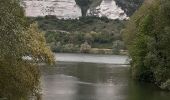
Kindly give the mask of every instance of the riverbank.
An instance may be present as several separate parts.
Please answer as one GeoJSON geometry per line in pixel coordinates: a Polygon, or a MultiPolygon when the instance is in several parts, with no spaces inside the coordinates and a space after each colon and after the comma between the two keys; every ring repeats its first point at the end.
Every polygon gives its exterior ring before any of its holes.
{"type": "Polygon", "coordinates": [[[120,50],[116,52],[115,52],[111,49],[106,49],[94,48],[90,48],[92,49],[88,50],[88,52],[84,52],[84,53],[80,51],[82,50],[77,50],[71,51],[73,50],[69,50],[57,52],[54,53],[71,53],[84,54],[96,54],[103,55],[101,54],[108,55],[128,55],[128,51],[126,50],[120,50]]]}
{"type": "Polygon", "coordinates": [[[124,55],[108,55],[100,54],[102,55],[92,54],[88,54],[78,53],[80,54],[74,53],[55,53],[54,56],[55,54],[55,59],[56,61],[65,62],[77,62],[92,63],[107,64],[122,65],[127,65],[129,64],[129,60],[128,62],[129,59],[128,56],[124,55]]]}

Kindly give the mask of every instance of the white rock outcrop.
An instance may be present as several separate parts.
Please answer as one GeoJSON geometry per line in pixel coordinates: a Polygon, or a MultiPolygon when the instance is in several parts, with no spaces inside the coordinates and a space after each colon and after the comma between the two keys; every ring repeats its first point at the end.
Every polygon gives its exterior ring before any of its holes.
{"type": "Polygon", "coordinates": [[[58,17],[59,18],[77,18],[81,16],[81,10],[76,4],[75,0],[23,0],[22,5],[24,6],[25,10],[25,12],[26,16],[35,17],[39,16],[54,15],[58,17]]]}
{"type": "Polygon", "coordinates": [[[130,18],[126,15],[126,14],[121,8],[117,6],[115,1],[113,0],[103,0],[101,4],[95,8],[92,8],[88,10],[87,14],[88,16],[93,15],[101,17],[104,16],[111,19],[120,19],[121,20],[130,18]]]}
{"type": "MultiPolygon", "coordinates": [[[[58,18],[60,19],[63,18],[67,19],[70,18],[74,19],[80,17],[81,15],[82,17],[81,10],[77,4],[76,4],[75,0],[23,0],[22,5],[24,6],[25,10],[26,17],[27,16],[32,17],[43,16],[50,15],[54,15],[58,18]]],[[[99,17],[104,16],[111,19],[118,19],[122,20],[124,19],[128,19],[127,15],[126,14],[121,8],[117,6],[115,1],[113,0],[103,0],[101,4],[98,6],[94,8],[90,8],[87,13],[88,16],[94,15],[99,17]]]]}

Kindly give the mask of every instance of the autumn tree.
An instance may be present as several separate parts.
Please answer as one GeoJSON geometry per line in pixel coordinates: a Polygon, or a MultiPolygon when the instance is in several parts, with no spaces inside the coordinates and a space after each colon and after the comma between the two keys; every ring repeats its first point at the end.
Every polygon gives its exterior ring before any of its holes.
{"type": "Polygon", "coordinates": [[[41,31],[39,31],[36,23],[31,24],[29,23],[28,22],[24,16],[24,12],[22,8],[19,4],[19,0],[0,0],[0,98],[5,98],[9,100],[29,100],[30,95],[31,96],[36,96],[39,92],[40,75],[38,65],[38,63],[43,62],[51,64],[53,61],[53,56],[49,48],[47,47],[44,35],[41,31]],[[27,57],[31,58],[31,60],[26,59],[24,58],[29,58],[27,57]]]}

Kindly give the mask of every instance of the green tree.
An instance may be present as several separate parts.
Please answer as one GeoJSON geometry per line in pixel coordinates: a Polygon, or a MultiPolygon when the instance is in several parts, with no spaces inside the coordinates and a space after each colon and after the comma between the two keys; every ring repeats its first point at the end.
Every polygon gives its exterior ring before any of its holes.
{"type": "Polygon", "coordinates": [[[128,47],[130,55],[132,59],[132,73],[134,78],[144,81],[147,81],[155,83],[159,86],[164,87],[164,89],[169,86],[170,86],[169,82],[170,76],[170,61],[169,63],[170,57],[170,45],[169,47],[170,41],[170,12],[170,1],[168,0],[154,0],[156,1],[150,0],[145,0],[145,1],[142,7],[133,15],[126,28],[124,31],[124,38],[125,42],[128,47]]]}
{"type": "Polygon", "coordinates": [[[6,98],[9,100],[29,100],[30,95],[31,96],[37,96],[39,92],[39,85],[40,79],[39,81],[40,75],[38,65],[39,62],[53,63],[53,56],[49,48],[47,47],[45,39],[43,33],[39,31],[36,23],[30,24],[32,25],[29,24],[24,16],[24,12],[22,8],[19,4],[19,0],[1,0],[0,3],[0,98],[6,98]],[[27,57],[31,57],[32,59],[31,60],[25,59],[23,59],[27,57]]]}

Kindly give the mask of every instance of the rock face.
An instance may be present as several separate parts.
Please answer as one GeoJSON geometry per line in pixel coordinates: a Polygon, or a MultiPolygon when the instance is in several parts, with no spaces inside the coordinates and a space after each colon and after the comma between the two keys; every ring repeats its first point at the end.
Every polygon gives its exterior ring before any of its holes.
{"type": "Polygon", "coordinates": [[[144,1],[145,0],[115,0],[117,5],[123,9],[128,16],[131,16],[136,10],[137,9],[141,6],[144,1]]]}
{"type": "Polygon", "coordinates": [[[54,15],[58,17],[59,18],[77,18],[81,16],[81,10],[76,4],[75,0],[23,0],[23,2],[22,3],[25,9],[25,12],[26,16],[32,17],[43,16],[50,15],[54,15]]]}
{"type": "MultiPolygon", "coordinates": [[[[66,18],[64,19],[70,18],[74,19],[79,17],[82,16],[82,8],[76,4],[75,0],[22,0],[22,5],[24,6],[25,10],[25,11],[26,16],[33,17],[42,16],[51,15],[55,15],[57,18],[61,19],[62,18],[66,18]]],[[[97,6],[93,7],[89,7],[89,8],[86,15],[90,16],[92,15],[99,16],[99,17],[103,16],[107,17],[111,19],[118,19],[122,20],[124,19],[128,19],[128,17],[126,13],[128,13],[128,8],[123,7],[119,7],[122,6],[125,2],[126,4],[125,0],[119,0],[122,2],[117,2],[117,0],[102,0],[102,2],[97,6]],[[123,9],[125,10],[122,10],[123,9]]],[[[96,4],[98,4],[97,2],[96,4]]],[[[130,4],[129,2],[128,4],[130,4]]],[[[135,6],[136,8],[136,5],[135,6]]],[[[132,7],[133,9],[133,6],[132,7]]]]}
{"type": "Polygon", "coordinates": [[[117,6],[115,1],[113,0],[103,0],[100,5],[95,8],[92,8],[88,10],[87,15],[89,15],[90,17],[90,15],[102,17],[103,16],[107,17],[111,19],[118,19],[123,20],[124,19],[128,19],[128,17],[124,11],[119,7],[117,6]]]}

